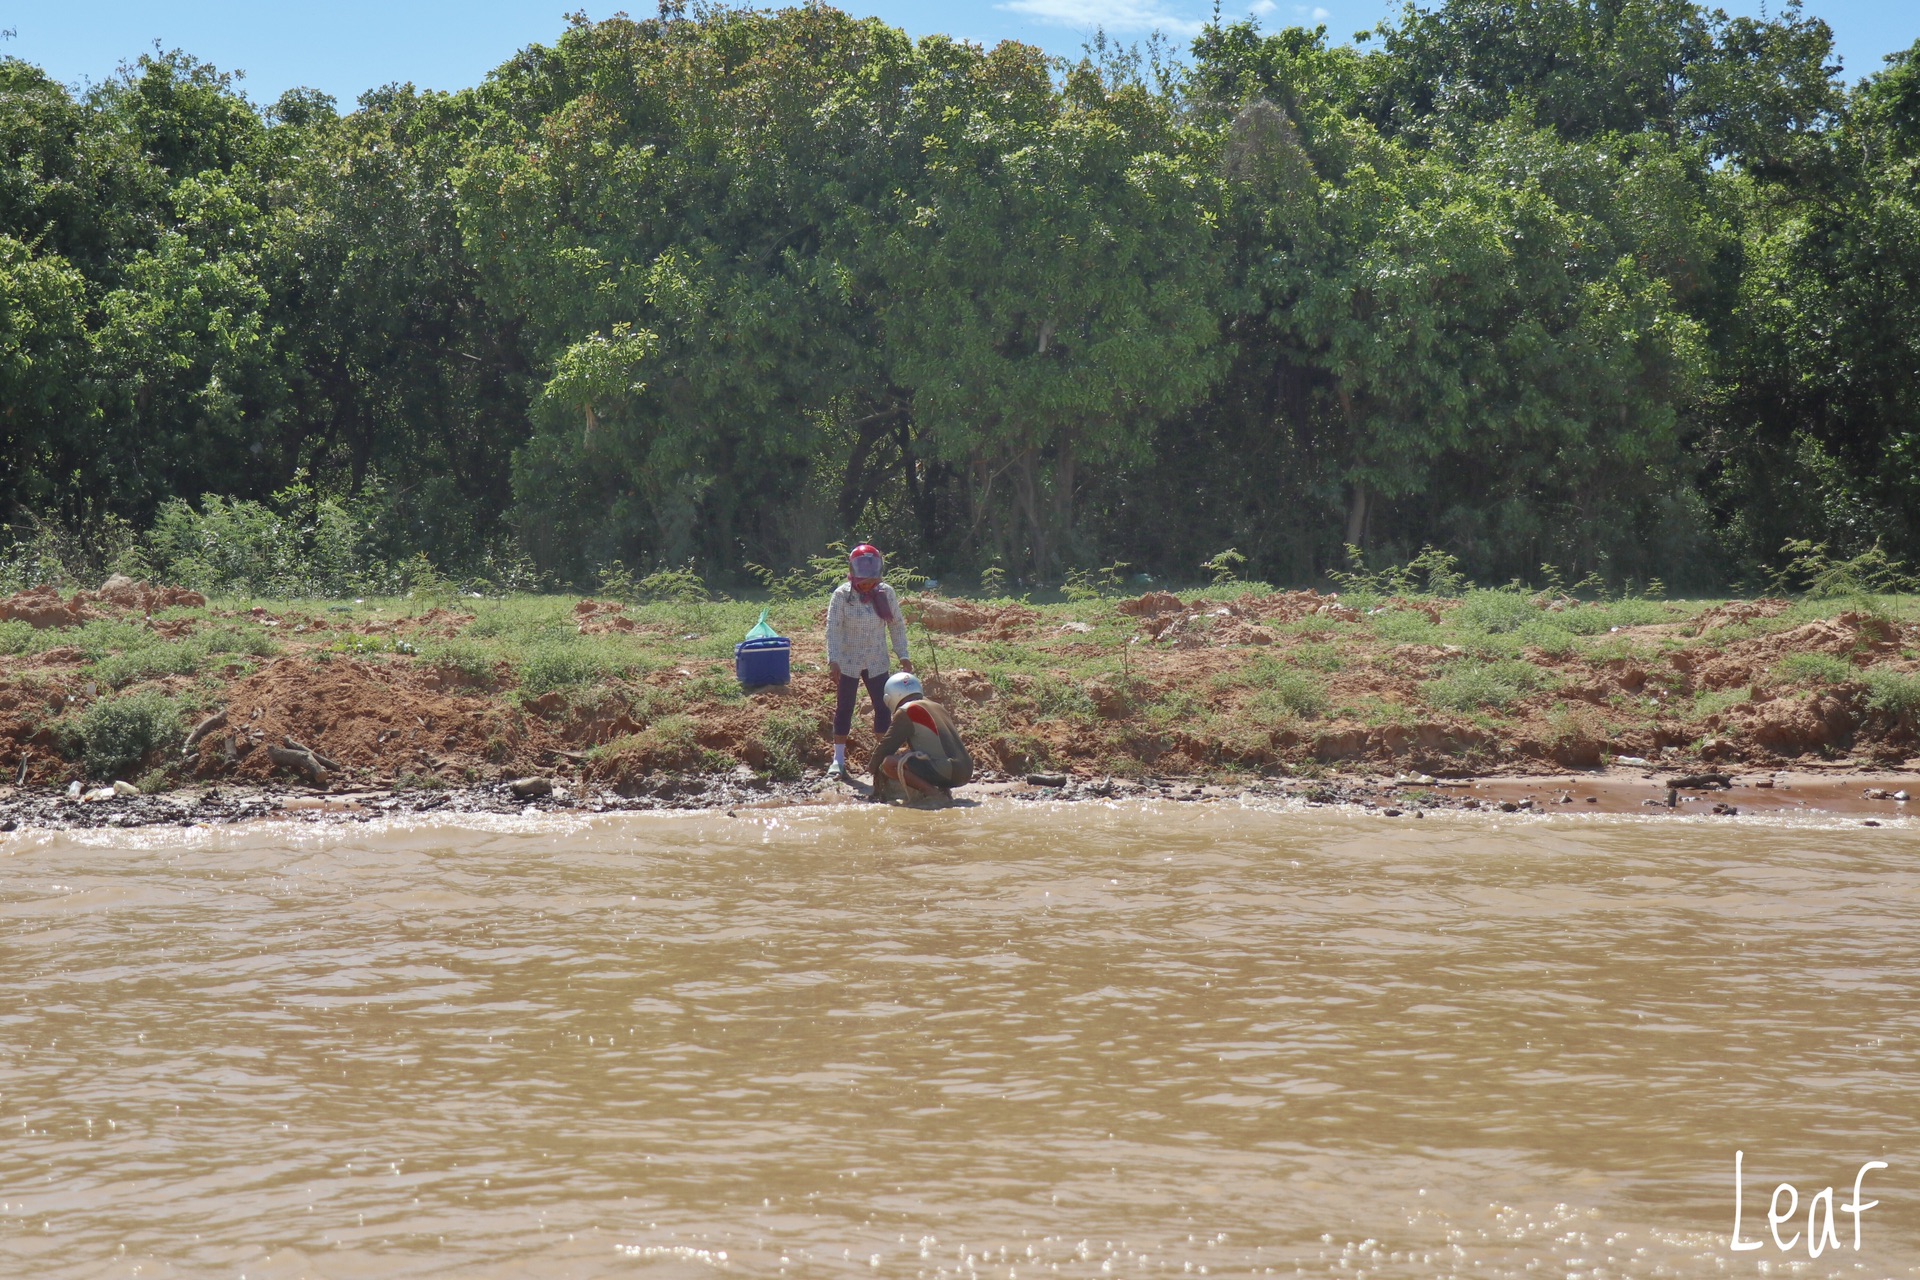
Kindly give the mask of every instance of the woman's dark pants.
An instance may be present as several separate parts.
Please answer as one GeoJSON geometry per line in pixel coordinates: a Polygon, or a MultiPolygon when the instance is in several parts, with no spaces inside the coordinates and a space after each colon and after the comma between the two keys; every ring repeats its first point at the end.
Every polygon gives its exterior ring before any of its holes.
{"type": "MultiPolygon", "coordinates": [[[[863,679],[843,673],[839,678],[833,731],[836,738],[849,735],[859,686],[863,679]]],[[[873,706],[875,735],[884,735],[890,727],[891,716],[884,702],[884,688],[890,672],[883,672],[878,675],[863,677],[873,706]]]]}

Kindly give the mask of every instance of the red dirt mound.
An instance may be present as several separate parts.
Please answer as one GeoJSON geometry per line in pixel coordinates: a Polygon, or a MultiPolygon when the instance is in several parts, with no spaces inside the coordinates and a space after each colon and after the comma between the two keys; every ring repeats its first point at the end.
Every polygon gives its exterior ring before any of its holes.
{"type": "Polygon", "coordinates": [[[907,620],[918,623],[931,632],[947,634],[985,633],[978,638],[1003,639],[1030,625],[1039,616],[1036,611],[1019,605],[993,607],[918,595],[902,603],[907,620]]]}
{"type": "Polygon", "coordinates": [[[197,770],[201,775],[264,779],[277,772],[265,749],[289,737],[351,770],[385,775],[406,767],[423,774],[474,769],[485,773],[513,761],[531,767],[550,736],[538,722],[528,722],[495,700],[429,691],[413,668],[344,661],[318,663],[292,658],[280,660],[230,687],[226,704],[227,726],[201,740],[197,770]]]}
{"type": "Polygon", "coordinates": [[[42,586],[21,592],[0,602],[0,621],[20,620],[40,629],[78,626],[116,611],[135,611],[145,614],[176,606],[201,607],[207,602],[200,593],[173,587],[157,587],[116,575],[107,580],[98,592],[77,592],[64,601],[52,586],[42,586]]]}
{"type": "MultiPolygon", "coordinates": [[[[174,607],[204,607],[206,598],[197,592],[177,587],[155,586],[117,574],[108,578],[89,600],[118,609],[151,613],[174,607]]],[[[90,593],[80,593],[80,597],[88,597],[90,593]]]]}
{"type": "Polygon", "coordinates": [[[1750,601],[1733,601],[1710,608],[1694,618],[1686,634],[1699,635],[1715,628],[1778,616],[1791,606],[1787,600],[1775,598],[1764,598],[1750,601]]]}

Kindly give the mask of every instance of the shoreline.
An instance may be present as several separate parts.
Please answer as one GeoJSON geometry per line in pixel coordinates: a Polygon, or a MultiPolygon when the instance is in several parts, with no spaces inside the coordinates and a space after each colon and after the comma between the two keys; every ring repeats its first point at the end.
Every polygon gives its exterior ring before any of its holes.
{"type": "MultiPolygon", "coordinates": [[[[1046,603],[907,597],[928,693],[952,712],[977,766],[969,797],[1208,800],[1237,795],[1415,813],[1491,806],[1685,812],[1820,810],[1882,821],[1901,811],[1868,795],[1920,779],[1920,596],[1861,601],[1582,601],[1512,590],[1418,599],[1247,587],[1182,597],[1169,592],[1046,603]]],[[[460,601],[457,609],[411,601],[250,605],[119,580],[64,600],[47,590],[0,602],[20,615],[0,629],[0,830],[226,823],[308,810],[324,815],[721,810],[859,799],[825,780],[831,720],[818,608],[808,601],[767,606],[792,638],[789,684],[742,687],[732,661],[734,640],[763,609],[738,600],[635,604],[554,596],[460,601]]],[[[849,755],[865,760],[873,733],[859,716],[849,755]]]]}
{"type": "MultiPolygon", "coordinates": [[[[1058,786],[1052,777],[991,775],[964,786],[956,801],[963,806],[994,799],[1016,803],[1131,800],[1206,803],[1239,800],[1274,800],[1378,815],[1388,820],[1461,813],[1751,817],[1817,815],[1875,826],[1920,814],[1920,769],[1869,769],[1842,765],[1771,770],[1609,769],[1449,778],[1415,775],[1261,779],[1227,784],[1172,778],[1138,780],[1068,777],[1058,786]]],[[[399,817],[464,814],[510,816],[670,813],[713,814],[875,802],[865,784],[833,782],[817,772],[788,783],[736,775],[666,779],[656,794],[636,796],[560,784],[518,795],[512,782],[432,790],[342,789],[217,785],[129,795],[102,788],[74,797],[69,791],[0,786],[0,834],[115,829],[221,827],[281,818],[338,825],[399,817]]]]}

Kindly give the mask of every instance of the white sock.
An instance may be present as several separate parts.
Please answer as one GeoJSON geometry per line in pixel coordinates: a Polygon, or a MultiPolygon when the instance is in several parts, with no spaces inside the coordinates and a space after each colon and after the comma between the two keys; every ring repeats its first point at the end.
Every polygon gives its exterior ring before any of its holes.
{"type": "Polygon", "coordinates": [[[844,770],[846,758],[846,744],[837,742],[833,746],[834,758],[834,764],[836,768],[844,770]]]}

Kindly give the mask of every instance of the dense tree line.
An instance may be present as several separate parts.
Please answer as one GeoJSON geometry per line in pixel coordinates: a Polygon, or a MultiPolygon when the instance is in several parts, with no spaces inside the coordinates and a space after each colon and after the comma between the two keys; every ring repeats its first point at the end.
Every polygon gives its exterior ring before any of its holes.
{"type": "Polygon", "coordinates": [[[235,500],[351,511],[365,545],[467,573],[527,556],[551,580],[589,581],[609,564],[786,565],[849,534],[884,541],[927,569],[1040,575],[1116,560],[1178,576],[1230,545],[1264,578],[1303,579],[1338,564],[1348,543],[1388,556],[1443,544],[1485,576],[1525,575],[1543,563],[1706,586],[1748,574],[1792,536],[1920,554],[1920,45],[1851,86],[1833,63],[1828,27],[1791,5],[1772,20],[1735,19],[1682,0],[1451,0],[1337,48],[1320,31],[1211,26],[1179,61],[1101,43],[1078,62],[903,33],[823,6],[574,21],[553,46],[523,49],[474,89],[448,95],[389,85],[350,110],[303,89],[259,110],[228,76],[181,53],[151,55],[78,95],[21,60],[0,61],[0,494],[13,521],[181,523],[235,500]]]}

